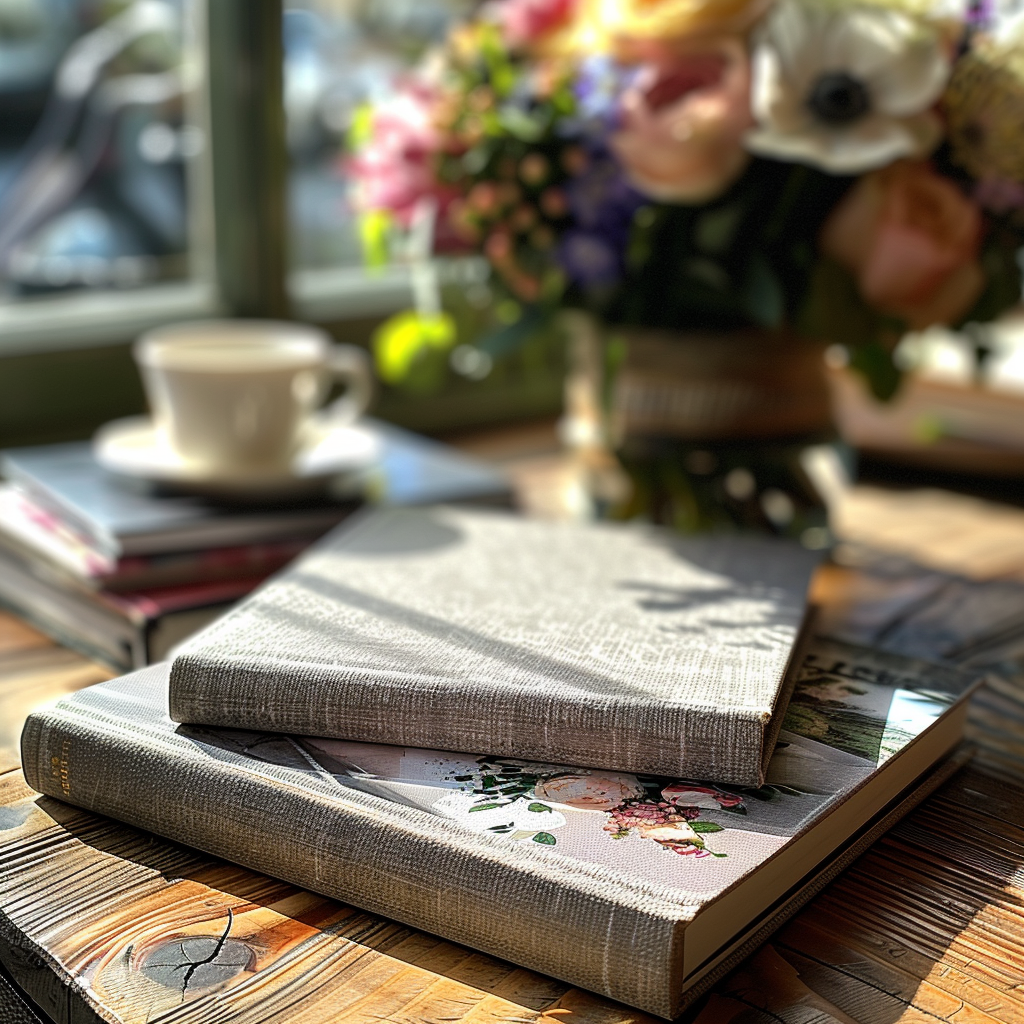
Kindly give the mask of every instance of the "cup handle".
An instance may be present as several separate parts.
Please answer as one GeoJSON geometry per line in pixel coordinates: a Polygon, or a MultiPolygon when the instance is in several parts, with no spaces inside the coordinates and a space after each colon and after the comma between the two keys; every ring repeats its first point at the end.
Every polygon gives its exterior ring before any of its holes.
{"type": "Polygon", "coordinates": [[[340,425],[348,424],[356,420],[368,407],[373,397],[374,389],[373,377],[368,355],[364,350],[352,345],[333,345],[327,360],[327,369],[335,379],[346,384],[347,389],[344,395],[330,405],[330,418],[340,425]]]}

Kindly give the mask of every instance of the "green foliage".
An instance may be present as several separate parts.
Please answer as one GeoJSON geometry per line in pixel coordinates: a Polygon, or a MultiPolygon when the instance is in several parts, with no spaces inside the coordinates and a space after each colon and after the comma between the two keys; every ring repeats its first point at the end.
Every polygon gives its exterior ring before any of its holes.
{"type": "Polygon", "coordinates": [[[780,281],[762,253],[756,253],[751,259],[747,269],[747,274],[741,290],[741,296],[744,308],[752,320],[760,326],[773,329],[779,328],[783,323],[785,315],[786,298],[780,281]]]}
{"type": "Polygon", "coordinates": [[[377,269],[387,265],[390,261],[391,238],[393,227],[393,217],[385,210],[375,210],[363,213],[357,218],[364,263],[368,269],[377,269]]]}
{"type": "Polygon", "coordinates": [[[822,257],[815,265],[807,298],[797,323],[798,329],[809,336],[844,346],[850,354],[850,365],[861,373],[878,399],[884,401],[893,397],[898,389],[902,375],[892,360],[891,351],[904,332],[903,325],[868,306],[860,296],[854,279],[843,267],[831,260],[822,257]]]}
{"type": "Polygon", "coordinates": [[[611,321],[670,330],[734,330],[752,327],[779,329],[794,323],[809,288],[817,237],[826,218],[851,181],[808,168],[756,158],[739,181],[722,197],[699,206],[662,203],[641,207],[636,213],[627,253],[627,279],[608,305],[607,314],[611,321]]]}
{"type": "Polygon", "coordinates": [[[450,314],[442,313],[432,316],[424,316],[413,310],[406,310],[391,317],[374,333],[372,344],[378,376],[385,383],[391,384],[405,380],[409,375],[415,363],[432,353],[446,353],[456,342],[456,330],[454,321],[450,314]]]}
{"type": "Polygon", "coordinates": [[[1020,302],[1022,285],[1022,271],[1019,254],[1019,239],[1017,233],[999,224],[987,239],[981,255],[981,263],[986,279],[986,287],[977,302],[964,318],[963,322],[988,323],[1020,302]]]}
{"type": "Polygon", "coordinates": [[[556,841],[555,837],[548,833],[544,832],[538,832],[533,837],[532,841],[544,845],[556,845],[556,841]]]}
{"type": "Polygon", "coordinates": [[[694,820],[689,823],[693,831],[698,834],[706,834],[724,831],[724,826],[710,821],[694,820]]]}
{"type": "Polygon", "coordinates": [[[874,396],[881,401],[887,401],[894,397],[899,388],[902,375],[893,360],[890,347],[874,338],[862,343],[850,352],[850,366],[861,374],[868,383],[874,396]]]}

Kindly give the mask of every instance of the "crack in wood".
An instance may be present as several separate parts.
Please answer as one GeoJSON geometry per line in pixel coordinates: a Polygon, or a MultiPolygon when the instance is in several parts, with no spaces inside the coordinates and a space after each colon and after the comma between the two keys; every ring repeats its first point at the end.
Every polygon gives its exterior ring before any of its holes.
{"type": "Polygon", "coordinates": [[[183,1002],[191,990],[206,989],[227,981],[252,965],[255,953],[245,942],[229,938],[234,922],[234,911],[229,907],[227,924],[220,936],[190,936],[163,944],[155,949],[142,965],[141,972],[153,981],[171,988],[179,988],[183,1002]]]}

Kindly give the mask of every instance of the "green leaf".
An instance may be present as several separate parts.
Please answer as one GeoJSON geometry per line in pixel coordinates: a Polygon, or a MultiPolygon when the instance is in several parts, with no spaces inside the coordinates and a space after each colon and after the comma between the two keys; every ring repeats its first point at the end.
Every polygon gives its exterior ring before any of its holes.
{"type": "Polygon", "coordinates": [[[683,261],[682,268],[684,274],[705,286],[719,292],[725,292],[729,289],[731,282],[728,274],[722,266],[714,260],[704,257],[691,257],[683,261]]]}
{"type": "Polygon", "coordinates": [[[545,832],[538,832],[533,837],[533,841],[543,845],[556,845],[557,842],[554,836],[545,832]]]}
{"type": "Polygon", "coordinates": [[[365,266],[371,269],[380,269],[390,262],[390,242],[393,219],[391,213],[386,210],[378,209],[366,211],[358,217],[358,227],[365,266]]]}
{"type": "Polygon", "coordinates": [[[553,809],[549,806],[543,803],[533,802],[528,805],[528,810],[532,812],[540,813],[544,812],[553,813],[553,809]]]}
{"type": "Polygon", "coordinates": [[[349,129],[346,138],[347,145],[351,151],[357,151],[372,140],[374,132],[374,109],[371,103],[363,102],[356,107],[351,116],[349,129]]]}
{"type": "Polygon", "coordinates": [[[536,143],[540,141],[548,130],[549,124],[548,119],[530,115],[518,106],[510,104],[501,108],[498,113],[497,122],[501,129],[514,137],[529,143],[536,143]]]}
{"type": "Polygon", "coordinates": [[[381,380],[387,383],[399,383],[409,375],[418,359],[433,350],[446,350],[454,345],[456,338],[456,330],[453,318],[447,312],[431,316],[422,316],[412,309],[397,314],[384,322],[374,334],[372,342],[377,370],[381,380]]]}
{"type": "Polygon", "coordinates": [[[479,811],[490,810],[502,806],[504,802],[498,801],[491,802],[475,805],[469,809],[470,813],[479,811]]]}
{"type": "Polygon", "coordinates": [[[714,822],[697,820],[689,823],[695,833],[700,834],[719,832],[724,830],[723,826],[714,822]]]}
{"type": "Polygon", "coordinates": [[[985,288],[976,303],[963,318],[963,322],[987,323],[1020,302],[1022,279],[1022,268],[1018,260],[1018,246],[1015,232],[993,231],[982,253],[981,262],[986,281],[985,288]]]}
{"type": "Polygon", "coordinates": [[[898,389],[901,379],[901,373],[893,361],[890,351],[878,341],[872,340],[853,349],[850,358],[850,366],[862,374],[866,379],[874,396],[881,401],[887,401],[893,397],[898,389]]]}
{"type": "Polygon", "coordinates": [[[696,221],[694,229],[694,241],[698,249],[712,255],[723,255],[732,244],[745,212],[743,203],[735,202],[726,206],[703,213],[696,221]]]}
{"type": "Polygon", "coordinates": [[[754,321],[764,327],[775,328],[782,324],[785,314],[785,295],[778,279],[765,257],[761,254],[755,254],[749,265],[743,288],[742,296],[745,309],[754,321]]]}
{"type": "Polygon", "coordinates": [[[901,375],[891,356],[891,348],[903,333],[902,325],[867,305],[861,297],[854,279],[845,269],[832,261],[823,258],[815,267],[809,292],[798,322],[800,331],[829,344],[840,344],[850,352],[850,365],[864,376],[876,398],[885,402],[898,391],[901,375]]]}

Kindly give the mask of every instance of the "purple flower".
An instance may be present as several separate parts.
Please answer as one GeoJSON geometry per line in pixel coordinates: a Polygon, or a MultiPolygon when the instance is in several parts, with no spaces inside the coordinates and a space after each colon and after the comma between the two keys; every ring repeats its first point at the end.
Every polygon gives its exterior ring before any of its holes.
{"type": "Polygon", "coordinates": [[[996,6],[994,0],[970,0],[967,9],[967,21],[970,26],[984,31],[992,26],[996,17],[996,6]]]}
{"type": "Polygon", "coordinates": [[[976,182],[973,196],[976,202],[984,208],[998,215],[1004,215],[1024,207],[1024,184],[994,175],[989,175],[976,182]]]}
{"type": "Polygon", "coordinates": [[[569,181],[565,189],[571,214],[580,227],[591,230],[596,229],[618,236],[628,232],[633,216],[643,201],[641,195],[629,185],[617,163],[608,155],[592,154],[586,171],[569,181]]]}
{"type": "Polygon", "coordinates": [[[636,76],[637,69],[624,67],[603,54],[586,58],[580,62],[573,83],[573,91],[576,104],[575,116],[563,119],[558,127],[560,134],[571,137],[587,137],[599,142],[619,128],[620,97],[636,76]]]}
{"type": "Polygon", "coordinates": [[[562,239],[557,250],[558,261],[572,281],[584,287],[592,287],[614,284],[619,278],[621,271],[621,253],[611,244],[598,234],[581,230],[569,230],[562,239]]]}

